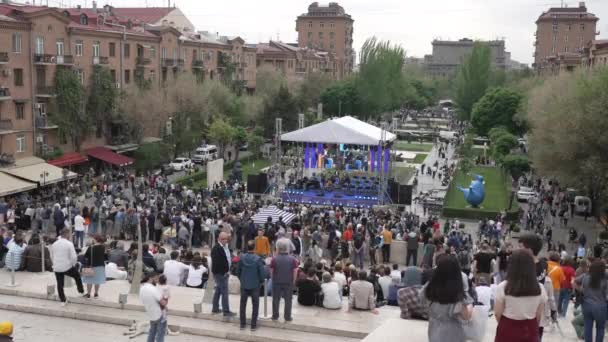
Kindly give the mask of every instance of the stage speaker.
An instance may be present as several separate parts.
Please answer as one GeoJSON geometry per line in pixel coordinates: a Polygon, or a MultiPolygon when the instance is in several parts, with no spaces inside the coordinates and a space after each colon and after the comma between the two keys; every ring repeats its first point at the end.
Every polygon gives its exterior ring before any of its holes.
{"type": "Polygon", "coordinates": [[[397,203],[403,205],[411,205],[412,201],[412,194],[413,186],[411,185],[399,185],[398,198],[397,203]]]}
{"type": "Polygon", "coordinates": [[[268,187],[268,177],[267,173],[261,173],[257,175],[259,176],[258,177],[260,193],[265,193],[268,187]]]}
{"type": "Polygon", "coordinates": [[[398,203],[399,195],[399,183],[395,182],[394,179],[389,179],[387,185],[388,190],[388,194],[390,198],[392,203],[398,203]]]}
{"type": "Polygon", "coordinates": [[[267,174],[265,173],[260,173],[262,174],[254,175],[248,175],[247,182],[247,191],[250,193],[264,194],[267,189],[268,185],[268,181],[267,174]]]}

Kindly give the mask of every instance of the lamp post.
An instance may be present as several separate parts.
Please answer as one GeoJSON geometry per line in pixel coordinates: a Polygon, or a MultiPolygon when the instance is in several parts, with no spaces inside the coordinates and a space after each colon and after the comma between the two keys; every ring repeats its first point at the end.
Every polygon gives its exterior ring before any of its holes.
{"type": "MultiPolygon", "coordinates": [[[[44,237],[41,233],[40,237],[41,253],[41,272],[44,273],[45,271],[45,244],[44,237]]],[[[47,177],[49,176],[49,172],[45,170],[43,170],[40,175],[40,177],[42,181],[43,186],[47,185],[46,184],[47,177]]]]}
{"type": "Polygon", "coordinates": [[[46,184],[47,177],[49,176],[49,172],[45,170],[43,170],[40,175],[40,177],[42,181],[42,185],[45,186],[46,184]]]}

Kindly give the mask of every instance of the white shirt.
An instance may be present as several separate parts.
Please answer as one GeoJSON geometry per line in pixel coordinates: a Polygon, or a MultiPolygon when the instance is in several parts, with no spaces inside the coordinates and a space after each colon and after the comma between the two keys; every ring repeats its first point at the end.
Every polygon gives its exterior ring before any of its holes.
{"type": "Polygon", "coordinates": [[[399,282],[401,282],[401,271],[397,270],[392,270],[390,274],[391,279],[392,278],[399,279],[399,282]]]}
{"type": "Polygon", "coordinates": [[[84,225],[84,218],[80,215],[76,215],[74,218],[74,227],[75,231],[83,231],[85,230],[84,225]]]}
{"type": "Polygon", "coordinates": [[[336,281],[332,281],[330,282],[321,284],[322,292],[324,296],[323,299],[323,307],[329,309],[340,309],[342,306],[342,289],[336,281]]]}
{"type": "Polygon", "coordinates": [[[145,283],[140,287],[139,297],[144,307],[147,316],[150,321],[158,321],[161,317],[162,313],[160,305],[161,297],[161,292],[153,285],[149,283],[145,283]]]}
{"type": "Polygon", "coordinates": [[[541,294],[536,296],[515,297],[507,295],[505,295],[505,289],[507,282],[505,280],[496,287],[496,302],[500,301],[504,301],[505,307],[503,314],[506,317],[515,320],[522,320],[533,319],[537,317],[538,308],[541,303],[546,305],[548,298],[544,286],[538,284],[541,290],[541,294]]]}
{"type": "Polygon", "coordinates": [[[392,282],[392,280],[391,276],[383,276],[378,279],[378,282],[381,288],[385,299],[388,297],[389,289],[390,286],[392,282]]]}
{"type": "Polygon", "coordinates": [[[200,286],[202,283],[202,277],[205,272],[207,272],[207,270],[204,266],[200,265],[198,269],[196,269],[191,265],[189,266],[188,267],[188,275],[186,283],[189,286],[194,286],[192,287],[200,286]]]}
{"type": "Polygon", "coordinates": [[[65,272],[72,268],[77,262],[77,258],[73,243],[66,239],[60,237],[59,239],[52,244],[51,248],[51,252],[54,272],[65,272]]]}
{"type": "Polygon", "coordinates": [[[340,287],[340,289],[343,289],[347,282],[347,280],[343,272],[334,272],[333,280],[338,283],[338,284],[340,287]]]}
{"type": "Polygon", "coordinates": [[[481,303],[485,306],[491,306],[492,292],[492,291],[491,287],[487,286],[477,286],[475,289],[477,294],[478,300],[481,303]]]}
{"type": "Polygon", "coordinates": [[[167,260],[164,264],[163,274],[167,277],[167,285],[179,286],[181,282],[182,276],[188,269],[188,266],[178,261],[174,260],[167,260]]]}

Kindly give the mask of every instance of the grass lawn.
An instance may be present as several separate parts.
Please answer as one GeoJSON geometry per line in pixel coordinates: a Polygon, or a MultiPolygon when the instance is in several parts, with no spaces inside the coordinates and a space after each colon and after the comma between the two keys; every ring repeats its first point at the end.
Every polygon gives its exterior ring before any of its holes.
{"type": "MultiPolygon", "coordinates": [[[[508,207],[509,193],[508,194],[506,174],[503,174],[499,168],[474,167],[470,174],[478,174],[484,176],[486,196],[481,205],[481,209],[492,211],[499,211],[508,207]]],[[[458,170],[453,181],[450,186],[445,199],[444,206],[452,208],[467,208],[469,205],[465,200],[462,192],[456,188],[457,184],[463,187],[468,187],[473,179],[471,175],[467,175],[458,170]]]]}
{"type": "Polygon", "coordinates": [[[416,154],[415,159],[414,157],[413,163],[418,164],[422,164],[428,155],[429,154],[416,154]]]}
{"type": "Polygon", "coordinates": [[[415,173],[416,171],[414,167],[407,166],[405,167],[393,167],[393,173],[396,181],[399,183],[404,185],[408,183],[408,182],[415,173]]]}
{"type": "MultiPolygon", "coordinates": [[[[259,174],[260,170],[269,166],[270,166],[270,160],[264,159],[240,159],[242,168],[242,180],[246,182],[248,174],[259,174]]],[[[201,179],[193,183],[191,187],[196,188],[207,187],[206,171],[202,171],[201,179]]],[[[224,180],[227,180],[232,171],[233,166],[232,162],[228,167],[224,169],[224,180]]]]}
{"type": "Polygon", "coordinates": [[[396,145],[396,149],[401,150],[415,152],[430,152],[433,146],[433,144],[427,143],[419,143],[415,142],[409,143],[406,141],[401,141],[403,140],[399,141],[398,141],[396,145]]]}

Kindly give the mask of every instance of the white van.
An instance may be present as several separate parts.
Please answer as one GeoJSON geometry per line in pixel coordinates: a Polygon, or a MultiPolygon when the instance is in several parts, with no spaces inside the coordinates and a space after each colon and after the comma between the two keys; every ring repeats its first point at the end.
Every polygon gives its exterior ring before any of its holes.
{"type": "Polygon", "coordinates": [[[205,162],[217,159],[218,151],[216,146],[214,145],[206,145],[200,147],[196,149],[195,153],[192,158],[193,163],[201,164],[205,162]]]}
{"type": "Polygon", "coordinates": [[[574,202],[575,208],[575,213],[579,215],[584,215],[586,211],[589,215],[592,211],[592,203],[590,198],[585,196],[575,196],[574,202]]]}

